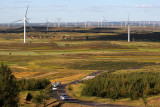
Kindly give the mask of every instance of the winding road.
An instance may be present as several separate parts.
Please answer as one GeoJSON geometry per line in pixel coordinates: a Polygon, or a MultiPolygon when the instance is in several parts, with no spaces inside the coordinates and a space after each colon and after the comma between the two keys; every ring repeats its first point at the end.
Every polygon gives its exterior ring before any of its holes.
{"type": "MultiPolygon", "coordinates": [[[[54,97],[55,99],[60,100],[60,96],[62,93],[66,93],[69,97],[69,99],[68,100],[64,100],[63,102],[68,103],[74,103],[82,105],[92,106],[97,107],[131,107],[133,106],[118,105],[109,104],[103,103],[98,103],[90,101],[82,101],[71,97],[67,94],[66,89],[67,84],[62,84],[62,85],[58,87],[57,91],[53,91],[54,97]]],[[[93,78],[98,75],[106,71],[99,71],[95,72],[91,74],[84,78],[88,78],[92,77],[93,78]]],[[[81,82],[83,80],[77,80],[79,81],[75,81],[69,84],[76,84],[81,82]]]]}

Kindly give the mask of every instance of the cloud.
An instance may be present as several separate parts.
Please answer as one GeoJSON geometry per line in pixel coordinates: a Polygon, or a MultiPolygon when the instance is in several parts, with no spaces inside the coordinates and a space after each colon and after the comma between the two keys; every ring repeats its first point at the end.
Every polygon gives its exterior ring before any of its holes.
{"type": "Polygon", "coordinates": [[[119,8],[117,9],[122,8],[131,8],[129,6],[121,5],[107,5],[105,6],[91,6],[87,8],[88,11],[95,12],[103,12],[109,9],[113,9],[111,10],[115,9],[119,8]]]}
{"type": "Polygon", "coordinates": [[[108,7],[104,6],[92,6],[86,9],[89,11],[94,12],[101,12],[106,11],[104,10],[108,7]]]}
{"type": "Polygon", "coordinates": [[[152,5],[148,5],[142,4],[144,5],[135,5],[134,8],[160,8],[160,6],[152,5]]]}
{"type": "Polygon", "coordinates": [[[67,10],[66,9],[70,6],[66,5],[56,4],[57,5],[52,5],[51,7],[56,10],[59,11],[67,10]]]}
{"type": "Polygon", "coordinates": [[[144,5],[135,5],[135,8],[153,8],[153,5],[148,5],[142,4],[144,5]]]}
{"type": "Polygon", "coordinates": [[[31,3],[33,1],[29,0],[17,0],[19,1],[15,1],[15,3],[31,3]]]}

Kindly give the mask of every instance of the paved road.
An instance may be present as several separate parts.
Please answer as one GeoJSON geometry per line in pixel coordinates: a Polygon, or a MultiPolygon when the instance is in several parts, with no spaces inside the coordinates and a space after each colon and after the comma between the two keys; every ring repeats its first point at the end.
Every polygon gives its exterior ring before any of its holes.
{"type": "MultiPolygon", "coordinates": [[[[71,103],[77,103],[78,104],[91,106],[98,107],[131,107],[131,106],[117,105],[103,103],[99,103],[88,101],[83,101],[76,99],[73,98],[68,95],[69,97],[69,99],[62,102],[71,103]]],[[[54,98],[58,100],[60,100],[60,96],[62,93],[66,93],[67,94],[65,89],[67,85],[68,84],[61,84],[63,85],[59,86],[57,91],[53,91],[54,95],[54,98]]],[[[105,72],[103,71],[99,71],[95,72],[87,76],[95,76],[100,75],[98,74],[105,72]]],[[[83,80],[77,80],[79,81],[75,81],[70,84],[76,84],[81,82],[83,80]]]]}

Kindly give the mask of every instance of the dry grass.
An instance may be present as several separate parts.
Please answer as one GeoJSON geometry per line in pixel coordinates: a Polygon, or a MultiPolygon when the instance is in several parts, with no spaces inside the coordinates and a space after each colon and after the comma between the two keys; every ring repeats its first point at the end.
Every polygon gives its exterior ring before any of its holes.
{"type": "Polygon", "coordinates": [[[139,69],[131,69],[121,70],[117,70],[115,73],[114,71],[115,74],[126,73],[140,72],[160,72],[160,65],[154,65],[152,66],[145,66],[139,69]]]}
{"type": "Polygon", "coordinates": [[[92,107],[90,106],[82,105],[78,104],[70,103],[64,103],[66,104],[62,104],[61,107],[92,107]]]}
{"type": "Polygon", "coordinates": [[[13,75],[17,78],[26,78],[39,72],[14,72],[13,75]]]}
{"type": "MultiPolygon", "coordinates": [[[[66,77],[54,79],[51,80],[52,83],[57,82],[61,82],[62,84],[66,84],[76,80],[79,80],[88,75],[91,71],[87,72],[82,72],[77,74],[71,75],[66,76],[66,77]]],[[[92,72],[93,72],[93,71],[92,70],[92,72]]]]}

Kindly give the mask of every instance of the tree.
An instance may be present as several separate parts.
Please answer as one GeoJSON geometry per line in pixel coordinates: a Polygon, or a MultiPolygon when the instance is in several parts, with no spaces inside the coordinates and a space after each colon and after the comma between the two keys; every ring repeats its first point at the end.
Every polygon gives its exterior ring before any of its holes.
{"type": "Polygon", "coordinates": [[[30,93],[28,93],[26,99],[26,101],[31,101],[31,100],[33,97],[34,96],[30,93]]]}
{"type": "Polygon", "coordinates": [[[40,93],[39,93],[33,98],[33,102],[36,103],[36,107],[37,106],[43,103],[43,106],[46,107],[46,102],[47,104],[46,100],[47,100],[51,97],[49,96],[50,90],[50,89],[51,88],[47,87],[45,89],[40,91],[40,93]]]}
{"type": "Polygon", "coordinates": [[[18,106],[19,96],[19,89],[16,79],[12,73],[12,72],[8,66],[3,64],[1,64],[0,69],[0,105],[1,107],[3,106],[16,107],[18,106]]]}

